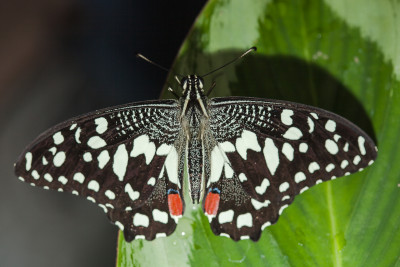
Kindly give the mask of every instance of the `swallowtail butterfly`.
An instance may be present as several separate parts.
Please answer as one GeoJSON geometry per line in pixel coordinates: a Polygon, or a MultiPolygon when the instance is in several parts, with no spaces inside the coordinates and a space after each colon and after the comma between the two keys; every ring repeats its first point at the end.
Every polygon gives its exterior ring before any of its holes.
{"type": "Polygon", "coordinates": [[[181,79],[182,95],[176,100],[160,100],[132,103],[105,109],[76,117],[57,125],[40,135],[20,156],[15,166],[15,172],[19,179],[32,185],[82,196],[99,205],[111,221],[122,230],[126,241],[140,238],[150,240],[172,234],[184,212],[183,186],[184,172],[186,164],[190,198],[193,203],[200,203],[215,235],[228,236],[234,240],[247,239],[258,240],[264,228],[276,222],[280,214],[293,201],[294,197],[316,184],[362,170],[373,162],[377,155],[376,146],[369,136],[349,121],[335,114],[315,107],[283,101],[246,97],[229,97],[209,99],[203,89],[203,76],[190,75],[181,79]]]}

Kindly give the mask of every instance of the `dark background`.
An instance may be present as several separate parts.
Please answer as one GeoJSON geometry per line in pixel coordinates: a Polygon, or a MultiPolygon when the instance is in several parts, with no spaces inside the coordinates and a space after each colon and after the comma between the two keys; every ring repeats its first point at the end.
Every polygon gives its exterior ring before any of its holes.
{"type": "Polygon", "coordinates": [[[136,58],[134,53],[139,52],[169,68],[189,29],[206,1],[151,1],[49,0],[12,0],[0,2],[0,266],[115,266],[117,227],[110,224],[103,211],[94,204],[75,196],[32,187],[19,181],[13,174],[13,164],[21,151],[40,133],[55,124],[76,115],[109,106],[142,100],[158,98],[166,77],[166,73],[136,58]]]}

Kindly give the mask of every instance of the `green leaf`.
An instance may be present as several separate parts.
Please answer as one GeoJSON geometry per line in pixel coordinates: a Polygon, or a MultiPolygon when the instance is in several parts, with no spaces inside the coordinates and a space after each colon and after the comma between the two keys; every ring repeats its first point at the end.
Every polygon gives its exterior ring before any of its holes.
{"type": "MultiPolygon", "coordinates": [[[[182,47],[173,68],[173,74],[206,73],[236,57],[251,46],[257,46],[258,51],[206,78],[206,87],[211,86],[212,80],[217,83],[212,96],[242,95],[281,99],[318,106],[344,116],[358,125],[375,139],[379,149],[377,162],[362,172],[315,186],[299,196],[284,212],[276,224],[265,229],[259,242],[247,240],[235,242],[227,238],[214,236],[200,206],[188,206],[173,236],[152,241],[138,240],[127,244],[120,235],[117,266],[230,266],[242,264],[257,266],[400,266],[400,144],[400,91],[399,75],[400,71],[400,15],[400,2],[384,0],[369,1],[323,0],[289,0],[271,1],[215,0],[208,3],[198,18],[182,47]]],[[[171,75],[168,83],[178,88],[171,75]]],[[[164,97],[172,97],[165,89],[164,97]]]]}

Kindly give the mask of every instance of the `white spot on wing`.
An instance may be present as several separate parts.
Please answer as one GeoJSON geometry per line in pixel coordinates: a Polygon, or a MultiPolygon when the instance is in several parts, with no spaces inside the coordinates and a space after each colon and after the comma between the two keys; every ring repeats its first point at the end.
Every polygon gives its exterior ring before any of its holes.
{"type": "Polygon", "coordinates": [[[245,174],[244,173],[240,173],[238,177],[241,183],[242,182],[248,181],[247,180],[247,178],[245,174]]]}
{"type": "Polygon", "coordinates": [[[166,237],[167,236],[166,233],[157,233],[155,237],[155,238],[166,237]]]}
{"type": "Polygon", "coordinates": [[[165,166],[164,164],[160,172],[159,177],[160,178],[164,177],[165,166]]]}
{"type": "Polygon", "coordinates": [[[33,170],[31,174],[32,174],[32,177],[36,180],[37,180],[41,177],[40,176],[36,170],[33,170]]]}
{"type": "Polygon", "coordinates": [[[26,163],[26,171],[29,171],[31,169],[32,159],[32,154],[31,152],[27,152],[25,155],[26,163]]]}
{"type": "Polygon", "coordinates": [[[299,172],[295,174],[294,178],[296,183],[299,183],[307,179],[306,178],[306,177],[304,173],[303,172],[299,172]]]}
{"type": "Polygon", "coordinates": [[[314,173],[316,171],[320,169],[320,167],[318,163],[316,162],[311,162],[308,167],[308,169],[310,173],[314,173]]]}
{"type": "Polygon", "coordinates": [[[241,137],[237,138],[236,141],[236,149],[239,154],[243,159],[247,160],[247,150],[250,149],[260,153],[261,149],[261,148],[258,142],[256,134],[247,130],[243,130],[241,137]]]}
{"type": "Polygon", "coordinates": [[[305,143],[301,143],[299,146],[299,151],[302,153],[306,153],[308,149],[308,145],[305,143]]]}
{"type": "Polygon", "coordinates": [[[225,237],[230,238],[230,235],[226,233],[220,233],[220,237],[221,236],[225,237]]]}
{"type": "Polygon", "coordinates": [[[75,140],[79,145],[81,143],[80,138],[81,128],[79,127],[75,132],[75,140]]]}
{"type": "Polygon", "coordinates": [[[107,130],[108,126],[108,121],[103,117],[99,117],[101,118],[96,118],[95,121],[96,126],[97,124],[96,131],[98,134],[102,134],[107,130]]]}
{"type": "Polygon", "coordinates": [[[55,154],[57,150],[57,148],[55,147],[50,148],[49,151],[53,154],[51,155],[55,155],[55,154]]]}
{"type": "Polygon", "coordinates": [[[234,152],[235,150],[235,146],[230,142],[227,141],[219,144],[220,147],[223,151],[228,153],[229,152],[234,152]]]}
{"type": "Polygon", "coordinates": [[[147,184],[153,186],[155,185],[156,181],[157,180],[153,177],[152,177],[148,180],[147,184]]]}
{"type": "Polygon", "coordinates": [[[272,139],[268,138],[266,138],[265,142],[265,146],[263,150],[263,153],[265,158],[266,164],[271,174],[274,175],[278,166],[279,166],[279,157],[278,150],[274,143],[272,139]]]}
{"type": "Polygon", "coordinates": [[[293,161],[294,155],[294,150],[292,146],[288,143],[284,143],[282,147],[282,152],[286,157],[289,161],[293,161]]]}
{"type": "MultiPolygon", "coordinates": [[[[100,137],[98,136],[94,136],[90,138],[87,143],[90,148],[95,149],[96,149],[106,146],[106,142],[100,137]]],[[[78,130],[80,129],[79,127],[78,130]]]]}
{"type": "Polygon", "coordinates": [[[346,168],[348,166],[349,162],[347,160],[343,160],[341,163],[341,165],[340,165],[342,169],[346,168]]]}
{"type": "Polygon", "coordinates": [[[280,208],[278,213],[279,213],[280,216],[285,208],[286,209],[288,206],[288,204],[283,205],[281,208],[280,208]]]}
{"type": "Polygon", "coordinates": [[[349,144],[346,142],[343,148],[344,151],[347,152],[348,152],[349,144]]]}
{"type": "Polygon", "coordinates": [[[364,137],[360,136],[358,138],[358,143],[359,149],[362,155],[365,155],[366,154],[365,145],[365,141],[364,137]]]}
{"type": "Polygon", "coordinates": [[[69,129],[70,131],[71,129],[71,131],[75,129],[77,125],[76,123],[75,123],[71,125],[69,129]]]}
{"type": "Polygon", "coordinates": [[[289,184],[288,182],[284,182],[279,186],[279,190],[281,193],[287,191],[289,188],[289,184]]]}
{"type": "Polygon", "coordinates": [[[313,117],[314,117],[314,119],[318,120],[318,115],[317,114],[312,112],[312,113],[309,114],[313,117]]]}
{"type": "Polygon", "coordinates": [[[300,190],[299,194],[300,194],[304,192],[310,188],[306,186],[300,190]]]}
{"type": "Polygon", "coordinates": [[[358,155],[356,155],[353,160],[353,164],[356,165],[358,165],[361,160],[361,157],[358,155]]]}
{"type": "Polygon", "coordinates": [[[66,156],[65,152],[61,151],[59,152],[54,156],[53,161],[54,166],[59,167],[65,162],[66,156]]]}
{"type": "Polygon", "coordinates": [[[337,154],[339,150],[337,145],[333,140],[329,139],[328,138],[325,142],[325,147],[328,152],[333,155],[337,154]]]}
{"type": "Polygon", "coordinates": [[[232,178],[234,173],[234,172],[230,165],[229,165],[226,161],[224,165],[225,177],[228,178],[232,178]]]}
{"type": "MultiPolygon", "coordinates": [[[[143,214],[137,213],[136,213],[133,218],[133,222],[134,226],[139,226],[148,227],[149,225],[149,220],[148,216],[143,214]]],[[[134,237],[137,238],[138,238],[138,236],[134,237]]]]}
{"type": "Polygon", "coordinates": [[[331,163],[330,163],[326,166],[325,170],[328,172],[332,171],[335,167],[335,165],[331,163]]]}
{"type": "Polygon", "coordinates": [[[94,180],[92,180],[88,183],[87,187],[89,187],[87,188],[96,192],[100,191],[99,190],[100,186],[98,182],[94,180]]]}
{"type": "Polygon", "coordinates": [[[104,213],[107,213],[108,211],[105,205],[101,204],[98,204],[99,207],[103,209],[104,213]]]}
{"type": "Polygon", "coordinates": [[[285,110],[282,110],[281,116],[281,120],[283,124],[288,125],[292,125],[293,121],[291,117],[294,114],[293,111],[288,109],[283,109],[285,110]]]}
{"type": "Polygon", "coordinates": [[[68,181],[65,176],[59,176],[58,179],[58,181],[64,185],[68,182],[68,181]]]}
{"type": "MultiPolygon", "coordinates": [[[[148,136],[144,134],[138,137],[134,140],[133,148],[130,154],[131,157],[136,157],[140,155],[140,154],[144,154],[146,161],[147,166],[152,160],[156,152],[156,148],[154,142],[150,142],[148,136]]],[[[163,147],[160,151],[160,153],[165,152],[165,147],[163,147]]]]}
{"type": "Polygon", "coordinates": [[[301,131],[296,127],[290,127],[285,133],[283,136],[285,138],[289,140],[299,140],[303,135],[301,131]]]}
{"type": "Polygon", "coordinates": [[[135,192],[129,183],[128,182],[125,186],[125,192],[128,193],[129,196],[132,201],[134,201],[138,199],[140,195],[140,193],[136,191],[135,192]]]}
{"type": "Polygon", "coordinates": [[[85,162],[89,162],[92,161],[92,156],[90,152],[86,152],[83,154],[83,158],[85,162]]]}
{"type": "Polygon", "coordinates": [[[224,164],[224,159],[222,154],[218,146],[215,146],[211,153],[210,163],[211,165],[211,169],[209,182],[212,183],[216,182],[220,179],[222,172],[222,171],[224,164]]]}
{"type": "Polygon", "coordinates": [[[334,132],[336,129],[336,122],[332,120],[328,120],[325,125],[325,129],[330,132],[334,132]]]}
{"type": "Polygon", "coordinates": [[[117,149],[114,155],[113,160],[113,169],[114,173],[118,176],[118,180],[122,182],[126,173],[128,162],[128,152],[127,152],[125,144],[120,144],[117,149]]]}
{"type": "MultiPolygon", "coordinates": [[[[180,188],[180,184],[178,178],[178,160],[179,160],[177,151],[176,151],[175,147],[172,147],[170,152],[167,156],[164,165],[166,169],[168,176],[169,181],[173,183],[178,185],[180,188]]],[[[221,167],[222,169],[222,164],[221,167]]]]}
{"type": "Polygon", "coordinates": [[[48,173],[47,172],[44,176],[44,179],[48,181],[48,182],[52,182],[53,181],[53,177],[48,173]]]}
{"type": "Polygon", "coordinates": [[[224,211],[219,214],[218,218],[218,222],[221,224],[228,223],[232,222],[234,214],[234,212],[231,208],[230,210],[224,211]]]}
{"type": "Polygon", "coordinates": [[[58,145],[62,143],[64,140],[64,138],[62,134],[60,133],[62,132],[58,132],[54,134],[53,137],[54,144],[58,145]]]}
{"type": "Polygon", "coordinates": [[[119,228],[122,232],[124,229],[124,225],[118,221],[114,221],[116,222],[114,224],[119,227],[119,228]]]}
{"type": "Polygon", "coordinates": [[[159,156],[164,156],[168,155],[168,154],[170,151],[172,147],[172,145],[163,144],[157,149],[156,154],[159,156]]]}
{"type": "Polygon", "coordinates": [[[312,133],[314,130],[314,124],[313,120],[309,117],[307,117],[307,121],[309,128],[309,133],[312,133]]]}
{"type": "Polygon", "coordinates": [[[246,214],[242,214],[237,217],[237,228],[240,228],[244,226],[251,227],[253,226],[252,216],[251,213],[244,213],[246,214]]]}
{"type": "Polygon", "coordinates": [[[255,189],[255,190],[259,195],[263,195],[266,191],[268,187],[270,184],[269,180],[266,178],[265,177],[260,186],[256,186],[255,189]]]}
{"type": "Polygon", "coordinates": [[[157,209],[153,209],[152,213],[153,217],[154,220],[160,222],[164,224],[167,224],[168,222],[168,213],[157,209]]]}
{"type": "Polygon", "coordinates": [[[82,184],[84,182],[85,178],[83,174],[80,172],[78,172],[74,174],[73,179],[74,180],[82,184]]]}
{"type": "Polygon", "coordinates": [[[271,202],[268,200],[263,201],[265,202],[260,202],[257,200],[252,198],[251,201],[252,204],[255,209],[258,210],[264,207],[268,207],[271,202]]]}
{"type": "Polygon", "coordinates": [[[261,228],[261,230],[263,230],[267,227],[271,225],[271,223],[269,222],[267,222],[263,224],[261,228]]]}
{"type": "Polygon", "coordinates": [[[110,190],[106,190],[105,192],[105,196],[111,200],[115,199],[115,193],[110,190]]]}
{"type": "Polygon", "coordinates": [[[102,151],[100,154],[99,154],[97,158],[98,162],[98,165],[100,169],[103,169],[104,167],[108,162],[110,158],[109,154],[107,150],[102,151]]]}

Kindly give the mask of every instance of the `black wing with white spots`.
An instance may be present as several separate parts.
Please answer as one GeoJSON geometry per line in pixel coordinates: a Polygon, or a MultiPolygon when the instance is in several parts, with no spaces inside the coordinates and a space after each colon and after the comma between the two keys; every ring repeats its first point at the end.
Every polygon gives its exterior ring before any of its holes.
{"type": "Polygon", "coordinates": [[[22,180],[35,186],[67,192],[85,197],[89,200],[98,204],[112,221],[123,231],[127,241],[137,238],[153,239],[157,236],[165,236],[171,234],[176,226],[177,219],[170,216],[167,198],[167,188],[172,188],[181,196],[182,172],[183,168],[178,155],[182,149],[177,140],[180,140],[179,106],[176,100],[162,100],[130,104],[98,111],[71,119],[52,128],[41,135],[22,153],[15,166],[15,173],[22,180]]]}
{"type": "Polygon", "coordinates": [[[283,101],[238,97],[208,99],[204,94],[202,78],[195,75],[190,75],[181,79],[182,95],[178,100],[164,100],[130,104],[95,112],[72,119],[49,130],[37,138],[23,153],[16,164],[15,171],[20,179],[33,185],[83,196],[99,205],[113,222],[123,231],[126,241],[142,238],[149,240],[171,234],[184,210],[183,191],[183,174],[186,164],[189,193],[192,203],[197,203],[203,198],[203,209],[215,234],[228,236],[235,240],[246,239],[258,240],[263,229],[276,222],[283,210],[293,201],[294,197],[315,184],[361,170],[372,163],[377,154],[375,144],[363,131],[342,117],[317,108],[283,101]]]}
{"type": "Polygon", "coordinates": [[[324,110],[300,104],[282,101],[237,97],[211,99],[209,106],[210,113],[209,122],[211,139],[215,139],[216,145],[210,145],[210,153],[211,170],[206,183],[206,192],[217,192],[220,197],[217,214],[207,214],[207,208],[204,209],[209,218],[212,230],[215,234],[228,236],[235,240],[246,239],[258,240],[263,229],[276,222],[283,210],[293,201],[294,197],[316,184],[362,170],[373,162],[377,154],[375,145],[368,135],[346,119],[324,110]]]}

